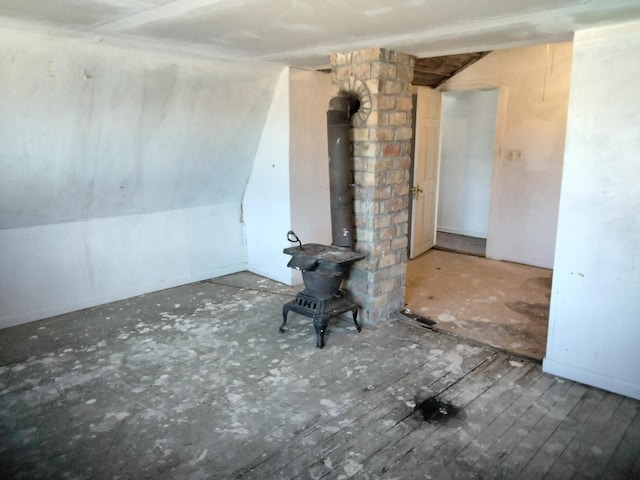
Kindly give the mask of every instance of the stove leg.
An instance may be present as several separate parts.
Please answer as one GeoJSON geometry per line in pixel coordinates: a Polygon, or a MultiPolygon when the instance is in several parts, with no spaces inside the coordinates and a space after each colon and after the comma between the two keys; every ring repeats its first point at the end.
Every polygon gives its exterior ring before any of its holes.
{"type": "Polygon", "coordinates": [[[322,349],[325,345],[324,341],[324,337],[326,330],[328,326],[328,319],[314,319],[314,327],[317,336],[316,347],[322,349]]]}
{"type": "Polygon", "coordinates": [[[358,312],[357,308],[355,308],[352,310],[353,320],[357,330],[357,332],[360,332],[362,328],[360,324],[357,322],[357,318],[358,312]]]}
{"type": "Polygon", "coordinates": [[[283,310],[283,321],[280,327],[279,326],[279,331],[280,333],[284,333],[287,320],[287,316],[289,311],[289,309],[288,305],[284,305],[283,310]]]}

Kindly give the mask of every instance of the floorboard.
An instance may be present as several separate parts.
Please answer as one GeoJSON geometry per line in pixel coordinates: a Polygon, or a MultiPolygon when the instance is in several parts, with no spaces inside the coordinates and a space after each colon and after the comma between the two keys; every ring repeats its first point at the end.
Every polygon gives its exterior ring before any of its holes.
{"type": "Polygon", "coordinates": [[[508,406],[520,396],[521,390],[515,388],[515,382],[523,380],[530,371],[528,367],[514,367],[497,379],[495,383],[466,408],[465,422],[460,425],[454,434],[449,436],[443,445],[428,456],[420,456],[421,465],[427,464],[430,459],[437,456],[443,460],[436,469],[429,468],[435,478],[454,473],[465,474],[473,471],[473,462],[480,448],[479,438],[504,412],[508,406]]]}
{"type": "Polygon", "coordinates": [[[608,480],[624,478],[640,478],[640,412],[636,400],[625,399],[629,410],[628,414],[630,418],[620,430],[624,430],[620,440],[616,446],[612,455],[608,461],[602,474],[602,478],[608,480]]]}
{"type": "Polygon", "coordinates": [[[495,465],[510,453],[520,439],[523,431],[527,424],[526,415],[533,403],[540,401],[556,381],[553,377],[545,376],[535,368],[536,372],[540,374],[534,383],[527,387],[521,396],[509,406],[502,415],[493,422],[491,428],[495,436],[492,440],[491,435],[484,441],[485,447],[473,464],[473,469],[482,472],[490,472],[495,465]]]}
{"type": "Polygon", "coordinates": [[[584,386],[572,383],[561,396],[556,396],[551,407],[540,416],[527,435],[520,441],[518,445],[501,463],[500,473],[502,478],[511,478],[515,475],[521,475],[521,478],[528,478],[526,473],[531,471],[540,463],[542,469],[544,460],[539,454],[558,426],[575,406],[583,397],[586,391],[584,386]]]}
{"type": "MultiPolygon", "coordinates": [[[[380,467],[374,467],[375,471],[384,472],[383,478],[392,478],[407,475],[409,471],[421,471],[420,462],[427,460],[446,445],[450,438],[460,433],[460,427],[469,421],[466,412],[442,422],[424,422],[412,431],[410,435],[403,439],[403,445],[386,448],[390,452],[395,452],[394,456],[379,457],[373,460],[374,464],[379,463],[380,467]]],[[[506,359],[502,358],[492,366],[499,368],[489,368],[469,376],[468,381],[473,381],[476,388],[471,388],[467,382],[460,382],[458,392],[452,392],[444,398],[458,406],[462,406],[462,412],[488,390],[496,379],[500,378],[500,365],[504,366],[506,359]]]]}
{"type": "Polygon", "coordinates": [[[639,478],[640,421],[638,401],[544,374],[539,363],[457,337],[395,321],[357,331],[348,317],[332,319],[325,349],[315,349],[315,334],[310,319],[292,313],[285,333],[279,334],[282,305],[293,297],[295,291],[245,273],[206,282],[202,282],[0,331],[0,470],[3,479],[284,479],[490,479],[639,478]],[[415,411],[415,403],[432,396],[459,408],[456,415],[426,420],[415,411]]]}
{"type": "Polygon", "coordinates": [[[636,412],[636,408],[616,395],[608,393],[597,409],[592,412],[588,420],[569,447],[577,451],[573,463],[579,466],[574,477],[601,479],[606,467],[613,455],[628,426],[636,412]]]}

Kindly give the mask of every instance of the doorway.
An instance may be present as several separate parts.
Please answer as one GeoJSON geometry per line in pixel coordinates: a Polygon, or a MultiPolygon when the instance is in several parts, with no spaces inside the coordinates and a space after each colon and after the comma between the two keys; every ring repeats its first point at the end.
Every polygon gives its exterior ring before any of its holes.
{"type": "Polygon", "coordinates": [[[543,357],[546,345],[551,279],[551,270],[483,258],[491,241],[490,216],[494,161],[499,157],[500,149],[497,139],[500,92],[498,88],[479,89],[441,92],[440,156],[438,172],[437,218],[432,227],[437,232],[435,248],[413,258],[408,262],[406,289],[406,312],[411,320],[428,324],[433,328],[539,360],[543,357]]]}
{"type": "Polygon", "coordinates": [[[491,89],[442,92],[442,124],[436,246],[441,249],[485,256],[488,233],[493,166],[496,148],[495,144],[499,89],[491,89]]]}

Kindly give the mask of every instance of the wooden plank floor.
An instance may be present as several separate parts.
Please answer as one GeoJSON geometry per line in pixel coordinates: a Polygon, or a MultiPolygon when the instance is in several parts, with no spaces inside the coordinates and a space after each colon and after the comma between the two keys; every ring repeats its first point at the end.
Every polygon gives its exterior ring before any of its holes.
{"type": "Polygon", "coordinates": [[[291,313],[286,333],[278,334],[282,304],[291,299],[292,291],[246,273],[224,279],[199,283],[24,326],[0,331],[0,470],[2,478],[297,479],[579,479],[583,478],[640,479],[640,402],[542,373],[539,364],[444,334],[395,321],[357,334],[349,318],[332,321],[324,350],[316,349],[310,320],[291,313]],[[428,421],[414,407],[430,395],[457,408],[459,412],[428,421]]]}

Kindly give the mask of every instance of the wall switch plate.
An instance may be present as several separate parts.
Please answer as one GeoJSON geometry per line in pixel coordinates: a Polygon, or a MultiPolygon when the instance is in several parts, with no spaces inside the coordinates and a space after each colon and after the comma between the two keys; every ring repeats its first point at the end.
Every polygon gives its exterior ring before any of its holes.
{"type": "Polygon", "coordinates": [[[508,160],[514,160],[512,161],[518,160],[522,160],[523,156],[522,151],[520,150],[515,149],[511,149],[507,151],[507,156],[508,160]]]}

